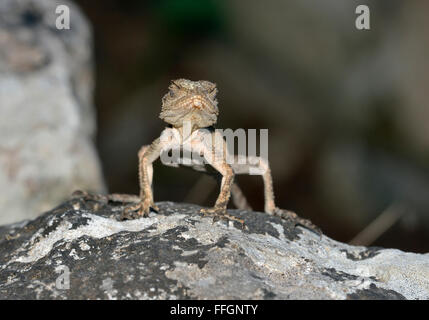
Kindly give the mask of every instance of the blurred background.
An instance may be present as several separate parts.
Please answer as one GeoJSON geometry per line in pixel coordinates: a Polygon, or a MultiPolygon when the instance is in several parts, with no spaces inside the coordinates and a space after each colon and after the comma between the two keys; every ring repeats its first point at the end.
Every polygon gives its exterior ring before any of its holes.
{"type": "MultiPolygon", "coordinates": [[[[55,178],[56,201],[73,188],[87,189],[100,192],[138,193],[137,150],[157,137],[166,125],[158,118],[162,97],[172,79],[208,80],[217,83],[220,114],[217,128],[269,128],[269,157],[278,207],[294,210],[301,216],[312,220],[329,236],[339,241],[425,253],[429,251],[429,78],[428,3],[417,0],[366,1],[314,0],[246,0],[185,0],[121,1],[117,0],[60,2],[71,5],[71,30],[54,30],[51,11],[59,2],[53,0],[19,1],[19,22],[9,21],[11,14],[3,7],[3,39],[0,32],[0,56],[5,62],[2,71],[0,110],[4,114],[9,99],[11,74],[24,83],[53,63],[59,63],[46,77],[44,89],[57,96],[62,92],[76,104],[77,120],[69,124],[71,133],[85,141],[64,151],[80,155],[80,160],[63,170],[84,177],[59,192],[58,184],[71,180],[57,174],[55,178]],[[355,9],[361,3],[370,7],[370,30],[357,30],[355,9]],[[48,38],[63,48],[67,63],[47,46],[48,38]],[[14,63],[24,43],[33,53],[14,63]],[[56,79],[65,64],[64,89],[51,89],[61,84],[56,79]],[[31,70],[21,68],[24,61],[32,61],[31,70]],[[90,155],[82,160],[83,149],[90,155]],[[25,30],[21,36],[13,28],[25,30]],[[49,59],[42,60],[44,49],[49,59]],[[33,51],[40,49],[39,58],[33,51]]],[[[208,206],[215,202],[218,190],[214,181],[189,170],[169,168],[158,162],[154,165],[154,192],[156,201],[183,201],[208,206]]],[[[263,211],[263,183],[258,176],[238,176],[237,179],[254,210],[263,211]]],[[[11,185],[10,164],[17,165],[14,150],[3,134],[0,139],[3,155],[7,153],[9,176],[6,185],[11,185]]],[[[11,117],[0,130],[10,136],[11,117]]],[[[44,184],[33,187],[33,195],[39,196],[44,184]]],[[[46,104],[41,103],[40,112],[47,118],[46,104]]],[[[57,159],[49,168],[57,167],[66,160],[57,159]]],[[[28,95],[22,89],[23,101],[28,101],[28,95]]],[[[61,122],[73,117],[64,113],[61,122]]],[[[45,204],[54,201],[47,194],[45,204]]],[[[67,123],[56,128],[61,133],[67,123]]],[[[58,135],[51,130],[46,136],[58,135]]],[[[33,135],[35,131],[28,130],[27,135],[33,135]]],[[[45,205],[36,208],[50,209],[45,205]]]]}

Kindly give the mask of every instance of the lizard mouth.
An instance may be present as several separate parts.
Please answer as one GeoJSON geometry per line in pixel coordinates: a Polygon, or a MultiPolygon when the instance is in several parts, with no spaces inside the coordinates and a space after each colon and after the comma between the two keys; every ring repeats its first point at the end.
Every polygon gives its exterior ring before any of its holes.
{"type": "Polygon", "coordinates": [[[201,97],[197,96],[198,97],[193,97],[189,103],[191,110],[196,111],[198,111],[197,110],[208,114],[212,113],[216,113],[211,102],[201,97]]]}
{"type": "Polygon", "coordinates": [[[197,94],[197,95],[190,96],[175,100],[174,102],[164,106],[160,116],[163,120],[170,124],[180,126],[185,121],[190,120],[197,123],[199,127],[204,127],[212,125],[216,122],[218,113],[216,102],[214,102],[202,95],[197,94]]]}

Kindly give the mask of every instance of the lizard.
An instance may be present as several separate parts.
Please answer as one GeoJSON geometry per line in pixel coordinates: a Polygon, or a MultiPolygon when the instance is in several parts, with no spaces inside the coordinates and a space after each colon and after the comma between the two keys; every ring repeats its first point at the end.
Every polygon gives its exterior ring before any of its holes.
{"type": "MultiPolygon", "coordinates": [[[[121,219],[132,219],[148,216],[151,209],[159,211],[154,201],[152,188],[153,168],[152,163],[170,150],[184,150],[191,145],[191,152],[196,150],[206,163],[198,163],[192,162],[184,163],[179,161],[165,162],[162,164],[177,167],[184,165],[196,170],[215,176],[221,176],[220,191],[214,206],[210,208],[203,208],[200,212],[204,215],[213,216],[213,222],[220,219],[238,221],[244,228],[244,221],[227,213],[227,207],[231,194],[234,205],[239,209],[247,210],[251,208],[239,186],[234,181],[234,175],[249,173],[252,167],[257,169],[262,177],[264,185],[264,211],[268,214],[291,220],[297,225],[301,225],[319,233],[320,229],[308,220],[301,218],[294,212],[280,208],[275,205],[272,175],[268,161],[261,157],[250,159],[251,155],[247,157],[246,164],[229,163],[225,160],[229,154],[224,138],[214,128],[219,112],[217,98],[218,89],[216,84],[205,80],[195,81],[184,79],[172,80],[167,92],[162,99],[162,108],[159,117],[168,124],[159,137],[149,145],[145,145],[138,151],[138,169],[140,192],[139,196],[120,194],[111,194],[107,196],[92,196],[100,200],[130,203],[123,211],[121,219]],[[188,130],[185,130],[185,124],[188,124],[188,130]]],[[[85,197],[89,197],[89,193],[85,193],[85,197]]]]}

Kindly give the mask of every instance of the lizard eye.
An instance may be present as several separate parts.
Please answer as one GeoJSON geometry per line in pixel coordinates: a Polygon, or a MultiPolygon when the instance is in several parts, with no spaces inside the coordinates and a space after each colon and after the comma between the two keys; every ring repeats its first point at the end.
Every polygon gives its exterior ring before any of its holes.
{"type": "Polygon", "coordinates": [[[170,97],[172,97],[172,99],[175,95],[176,94],[172,91],[169,92],[170,97]]]}

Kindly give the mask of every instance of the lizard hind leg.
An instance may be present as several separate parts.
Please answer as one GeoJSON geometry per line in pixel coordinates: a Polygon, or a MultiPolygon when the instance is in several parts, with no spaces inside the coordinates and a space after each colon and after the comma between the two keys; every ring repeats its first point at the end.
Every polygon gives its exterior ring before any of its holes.
{"type": "Polygon", "coordinates": [[[81,190],[73,191],[72,198],[81,198],[87,200],[99,201],[105,203],[111,202],[130,203],[138,203],[140,199],[138,196],[130,194],[120,194],[116,193],[112,194],[107,194],[107,195],[91,193],[86,191],[81,190]]]}
{"type": "Polygon", "coordinates": [[[295,226],[302,226],[312,231],[313,231],[319,235],[323,234],[322,233],[321,229],[312,223],[310,220],[299,217],[295,212],[283,209],[276,207],[273,214],[274,215],[286,220],[290,220],[293,221],[295,226]]]}
{"type": "Polygon", "coordinates": [[[99,194],[87,192],[87,191],[78,190],[72,193],[72,198],[77,199],[82,199],[86,201],[93,201],[100,202],[105,204],[112,203],[122,203],[123,209],[121,215],[120,220],[134,219],[140,217],[137,213],[140,208],[140,199],[137,195],[127,194],[116,194],[118,193],[103,195],[105,194],[99,194]]]}
{"type": "Polygon", "coordinates": [[[231,194],[232,200],[236,208],[241,210],[252,211],[252,207],[249,204],[246,198],[238,184],[234,182],[231,187],[231,194]]]}

